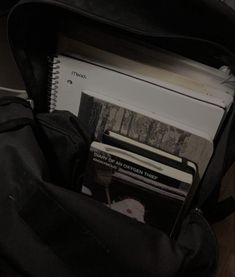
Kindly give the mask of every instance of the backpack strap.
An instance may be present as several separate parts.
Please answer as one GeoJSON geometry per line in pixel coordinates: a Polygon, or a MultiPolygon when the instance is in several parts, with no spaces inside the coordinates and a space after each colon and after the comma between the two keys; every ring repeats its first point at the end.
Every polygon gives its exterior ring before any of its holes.
{"type": "Polygon", "coordinates": [[[221,221],[235,212],[235,201],[234,197],[231,197],[231,196],[219,202],[214,206],[213,211],[213,213],[211,210],[210,215],[209,213],[211,223],[213,223],[221,221]]]}
{"type": "Polygon", "coordinates": [[[221,132],[220,138],[210,163],[205,174],[201,184],[197,203],[198,207],[204,211],[208,219],[212,221],[216,221],[221,220],[229,215],[235,211],[235,206],[233,196],[220,202],[218,202],[221,184],[223,176],[231,165],[235,157],[235,153],[232,153],[234,148],[234,144],[233,135],[235,131],[235,102],[233,105],[232,111],[228,119],[227,123],[221,132]],[[229,165],[227,162],[227,159],[229,155],[230,159],[229,165]]]}

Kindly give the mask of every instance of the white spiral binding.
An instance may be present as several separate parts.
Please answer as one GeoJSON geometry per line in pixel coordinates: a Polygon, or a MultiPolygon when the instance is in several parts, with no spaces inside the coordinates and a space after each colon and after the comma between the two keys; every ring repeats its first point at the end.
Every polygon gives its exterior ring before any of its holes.
{"type": "Polygon", "coordinates": [[[49,76],[48,80],[49,84],[48,88],[49,102],[49,111],[51,112],[55,110],[56,109],[58,93],[59,78],[60,70],[60,61],[58,57],[56,56],[52,57],[50,57],[48,58],[49,68],[49,76]]]}

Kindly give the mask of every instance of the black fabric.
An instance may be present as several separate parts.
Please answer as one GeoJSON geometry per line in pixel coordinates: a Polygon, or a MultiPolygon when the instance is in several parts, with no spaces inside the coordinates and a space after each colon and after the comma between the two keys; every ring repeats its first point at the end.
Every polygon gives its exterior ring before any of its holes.
{"type": "Polygon", "coordinates": [[[6,14],[10,9],[11,8],[20,0],[1,0],[0,5],[0,16],[6,14]]]}
{"type": "MultiPolygon", "coordinates": [[[[234,205],[229,201],[230,205],[222,204],[218,203],[221,186],[221,182],[223,177],[235,161],[235,142],[234,138],[235,132],[235,105],[233,102],[233,106],[229,115],[226,121],[222,127],[218,136],[219,138],[215,146],[214,152],[200,186],[197,199],[195,199],[197,207],[199,207],[204,210],[206,216],[209,221],[214,222],[221,220],[229,215],[234,212],[234,205]]],[[[223,202],[227,204],[227,201],[223,202]]]]}
{"type": "MultiPolygon", "coordinates": [[[[121,28],[128,29],[146,34],[161,36],[166,36],[177,35],[195,37],[216,42],[225,45],[234,50],[235,45],[232,37],[235,30],[235,12],[219,0],[214,1],[208,0],[191,0],[190,2],[186,0],[160,0],[156,1],[152,0],[145,1],[139,0],[114,0],[110,1],[104,0],[76,0],[78,1],[70,0],[46,0],[42,1],[35,1],[34,2],[60,6],[65,9],[72,10],[90,17],[94,17],[98,20],[109,21],[117,25],[121,28]]],[[[21,3],[32,3],[33,1],[25,0],[21,3]]]]}
{"type": "Polygon", "coordinates": [[[216,222],[224,220],[226,218],[235,212],[235,199],[231,196],[213,205],[213,211],[211,210],[209,215],[211,223],[212,222],[216,222]]]}
{"type": "MultiPolygon", "coordinates": [[[[17,210],[21,203],[27,201],[28,197],[36,190],[39,183],[48,179],[48,169],[44,158],[36,140],[31,126],[25,126],[16,130],[0,134],[0,172],[1,180],[0,184],[1,188],[0,201],[0,256],[3,256],[6,262],[23,276],[67,276],[73,276],[70,270],[61,265],[59,260],[47,246],[42,246],[38,238],[23,221],[19,216],[17,210]]],[[[9,104],[9,110],[5,112],[4,119],[12,118],[11,109],[17,110],[18,104],[9,104]]],[[[25,111],[22,105],[18,110],[18,117],[21,117],[22,110],[25,111]]],[[[29,118],[33,117],[32,112],[29,112],[29,118]]],[[[1,110],[6,108],[0,107],[1,110]]]]}
{"type": "Polygon", "coordinates": [[[79,191],[82,176],[86,163],[86,158],[88,155],[90,144],[90,139],[85,129],[80,127],[77,123],[77,118],[69,112],[58,112],[60,111],[49,114],[37,114],[38,130],[37,135],[38,141],[50,166],[50,172],[53,177],[54,183],[61,186],[65,186],[68,188],[79,191]]]}
{"type": "MultiPolygon", "coordinates": [[[[67,123],[67,129],[72,131],[67,135],[79,140],[82,147],[84,135],[83,131],[71,120],[71,114],[67,112],[61,112],[45,115],[39,115],[40,120],[35,118],[29,108],[13,102],[8,104],[9,109],[5,111],[3,121],[12,120],[11,109],[15,110],[15,120],[21,117],[21,113],[28,113],[28,117],[36,121],[36,127],[31,125],[22,126],[13,130],[0,133],[0,174],[1,178],[0,187],[0,263],[2,270],[6,276],[43,276],[47,277],[78,276],[168,276],[212,276],[215,270],[217,254],[216,241],[210,227],[200,213],[193,210],[184,221],[178,239],[174,241],[157,229],[142,224],[111,210],[103,205],[67,188],[66,182],[63,186],[55,185],[53,177],[50,173],[50,165],[38,142],[38,133],[45,129],[42,135],[55,131],[55,135],[48,136],[49,145],[55,144],[55,154],[61,137],[67,134],[57,132],[67,123]],[[46,123],[50,121],[50,126],[46,123]]],[[[66,151],[64,157],[54,156],[55,160],[66,159],[73,151],[73,141],[69,139],[66,148],[71,147],[72,151],[66,151]]],[[[68,172],[73,163],[69,162],[64,165],[64,172],[68,172]]],[[[86,157],[81,155],[80,159],[85,163],[86,157]]],[[[69,177],[65,174],[65,181],[71,181],[69,177]]],[[[0,112],[7,107],[0,105],[0,112]]]]}
{"type": "MultiPolygon", "coordinates": [[[[226,167],[227,157],[227,152],[232,150],[230,149],[231,145],[229,143],[231,134],[234,132],[233,128],[235,119],[234,114],[235,111],[233,110],[228,119],[224,127],[221,131],[220,138],[214,150],[213,156],[211,159],[201,184],[199,192],[199,197],[197,205],[202,208],[207,205],[209,207],[204,207],[204,209],[212,209],[213,212],[213,206],[218,199],[220,188],[220,184],[223,176],[228,168],[226,167]],[[210,198],[209,201],[213,203],[208,203],[208,198],[210,198]],[[211,197],[213,193],[216,196],[211,197]]],[[[233,161],[235,158],[233,155],[233,161]]]]}

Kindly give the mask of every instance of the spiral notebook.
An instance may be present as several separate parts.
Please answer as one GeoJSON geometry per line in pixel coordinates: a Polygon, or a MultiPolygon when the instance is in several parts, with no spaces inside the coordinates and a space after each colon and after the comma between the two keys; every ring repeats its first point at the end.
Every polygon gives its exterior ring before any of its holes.
{"type": "Polygon", "coordinates": [[[149,82],[106,67],[105,65],[97,64],[89,60],[74,58],[62,55],[50,59],[51,72],[50,85],[49,94],[50,92],[50,111],[56,110],[67,110],[78,116],[81,95],[82,91],[87,90],[96,92],[96,93],[112,97],[132,106],[150,113],[156,118],[165,123],[187,131],[211,141],[215,138],[217,132],[226,112],[223,108],[182,94],[178,91],[175,91],[166,87],[156,85],[149,82]]]}

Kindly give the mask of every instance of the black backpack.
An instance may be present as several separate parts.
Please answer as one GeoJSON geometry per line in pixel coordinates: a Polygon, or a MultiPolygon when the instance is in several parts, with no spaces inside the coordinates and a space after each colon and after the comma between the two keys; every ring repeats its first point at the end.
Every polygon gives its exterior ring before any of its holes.
{"type": "Polygon", "coordinates": [[[224,122],[215,145],[214,153],[189,212],[183,222],[178,236],[174,240],[156,228],[141,224],[113,211],[81,194],[80,189],[91,139],[85,128],[80,126],[76,117],[69,112],[57,111],[48,114],[49,103],[48,98],[48,57],[56,52],[58,46],[58,35],[63,33],[74,39],[81,35],[80,29],[84,28],[84,39],[89,40],[93,34],[109,33],[123,39],[143,42],[162,47],[216,67],[226,64],[234,68],[234,12],[219,1],[213,4],[209,1],[191,1],[190,5],[185,1],[136,1],[129,0],[109,1],[102,0],[89,1],[45,1],[21,1],[10,13],[8,24],[9,40],[17,63],[24,79],[30,101],[12,97],[4,97],[0,99],[0,179],[0,266],[3,276],[128,276],[211,276],[215,273],[218,253],[216,239],[208,222],[220,219],[233,210],[234,201],[228,210],[218,209],[218,194],[222,177],[234,161],[235,153],[234,139],[235,135],[234,107],[224,122]],[[215,209],[221,212],[215,216],[215,209]],[[207,22],[209,13],[211,22],[207,22]]]}

